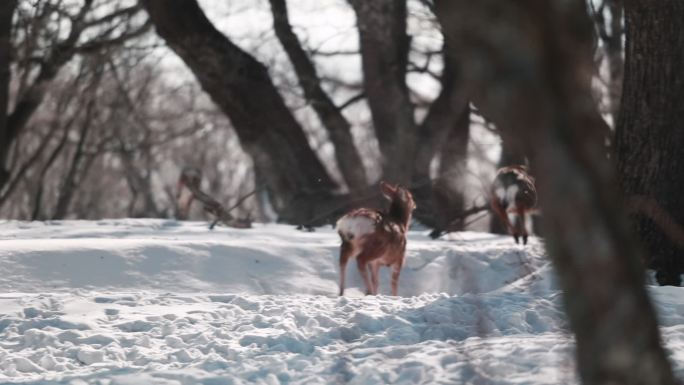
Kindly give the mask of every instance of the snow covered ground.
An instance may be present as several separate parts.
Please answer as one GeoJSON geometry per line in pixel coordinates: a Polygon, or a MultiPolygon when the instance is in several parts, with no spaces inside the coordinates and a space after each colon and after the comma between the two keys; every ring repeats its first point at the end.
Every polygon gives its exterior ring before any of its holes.
{"type": "MultiPolygon", "coordinates": [[[[363,384],[576,384],[572,355],[573,345],[561,307],[561,297],[540,240],[535,239],[525,248],[515,245],[510,238],[478,233],[459,233],[440,240],[430,240],[422,230],[410,233],[407,262],[400,278],[399,296],[364,297],[354,263],[349,265],[347,297],[338,298],[338,237],[330,227],[309,234],[284,225],[262,225],[246,230],[219,228],[209,232],[205,223],[131,219],[98,221],[0,222],[0,383],[59,384],[325,384],[336,383],[363,384]]],[[[662,331],[680,377],[684,374],[684,292],[678,288],[651,288],[663,324],[662,331]]],[[[389,273],[382,271],[380,293],[389,293],[389,273]]]]}

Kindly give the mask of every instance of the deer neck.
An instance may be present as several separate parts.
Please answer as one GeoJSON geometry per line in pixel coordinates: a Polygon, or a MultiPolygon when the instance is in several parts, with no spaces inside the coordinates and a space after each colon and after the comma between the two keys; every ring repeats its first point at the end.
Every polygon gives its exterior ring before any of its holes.
{"type": "Polygon", "coordinates": [[[411,212],[401,202],[394,200],[396,201],[392,201],[387,214],[388,219],[400,223],[406,230],[410,221],[411,216],[411,212]]]}

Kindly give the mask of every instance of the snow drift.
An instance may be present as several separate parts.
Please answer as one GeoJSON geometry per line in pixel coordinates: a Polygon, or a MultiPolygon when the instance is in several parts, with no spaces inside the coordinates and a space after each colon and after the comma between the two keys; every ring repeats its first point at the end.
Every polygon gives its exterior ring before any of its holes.
{"type": "MultiPolygon", "coordinates": [[[[459,233],[435,242],[420,231],[410,232],[407,260],[400,279],[399,297],[364,297],[354,262],[348,269],[349,297],[337,298],[339,238],[331,228],[306,233],[281,225],[266,225],[247,230],[219,228],[209,232],[205,224],[158,220],[111,220],[105,221],[7,222],[0,225],[0,381],[40,384],[297,384],[346,383],[356,384],[473,383],[512,384],[561,384],[577,382],[572,361],[573,340],[567,331],[560,295],[540,241],[534,238],[528,247],[515,246],[510,238],[477,233],[459,233]]],[[[680,288],[653,288],[666,342],[675,361],[684,358],[684,302],[680,288]]],[[[380,292],[389,293],[389,273],[382,270],[380,292]]]]}

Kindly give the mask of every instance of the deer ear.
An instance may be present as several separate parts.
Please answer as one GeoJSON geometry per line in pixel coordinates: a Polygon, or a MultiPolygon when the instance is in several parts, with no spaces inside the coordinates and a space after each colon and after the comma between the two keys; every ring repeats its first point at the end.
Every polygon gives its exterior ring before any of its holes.
{"type": "Polygon", "coordinates": [[[384,181],[380,181],[380,188],[382,193],[385,197],[390,198],[393,196],[396,191],[396,186],[394,186],[384,181]]]}

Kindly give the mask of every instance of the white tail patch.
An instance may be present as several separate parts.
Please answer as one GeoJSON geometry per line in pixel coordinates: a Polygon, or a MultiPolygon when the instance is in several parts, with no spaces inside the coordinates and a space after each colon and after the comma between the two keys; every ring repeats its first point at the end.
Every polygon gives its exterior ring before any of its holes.
{"type": "Polygon", "coordinates": [[[511,185],[506,188],[506,198],[505,198],[507,205],[508,209],[515,206],[515,199],[517,194],[520,188],[516,185],[511,185]]]}
{"type": "Polygon", "coordinates": [[[505,200],[506,196],[506,190],[501,186],[500,186],[495,189],[495,194],[499,201],[502,202],[505,200]]]}
{"type": "Polygon", "coordinates": [[[406,233],[411,219],[411,215],[416,206],[410,191],[399,185],[394,185],[381,181],[380,188],[382,195],[389,200],[391,209],[385,212],[367,208],[360,208],[353,210],[342,217],[337,223],[338,232],[342,240],[340,248],[340,296],[344,295],[346,268],[348,261],[355,258],[359,271],[367,290],[367,294],[378,294],[379,278],[378,273],[381,266],[391,267],[391,292],[395,297],[398,293],[398,282],[401,268],[405,258],[406,242],[406,233]]]}
{"type": "Polygon", "coordinates": [[[337,225],[338,232],[351,239],[358,238],[364,235],[370,234],[375,231],[375,221],[370,218],[363,216],[344,216],[338,220],[337,225]]]}
{"type": "Polygon", "coordinates": [[[534,178],[527,173],[525,166],[513,165],[498,170],[496,177],[491,187],[491,192],[490,203],[494,212],[500,219],[503,224],[512,235],[518,244],[520,236],[522,236],[523,244],[527,243],[530,222],[528,213],[535,207],[537,199],[536,189],[534,185],[534,178]]]}

